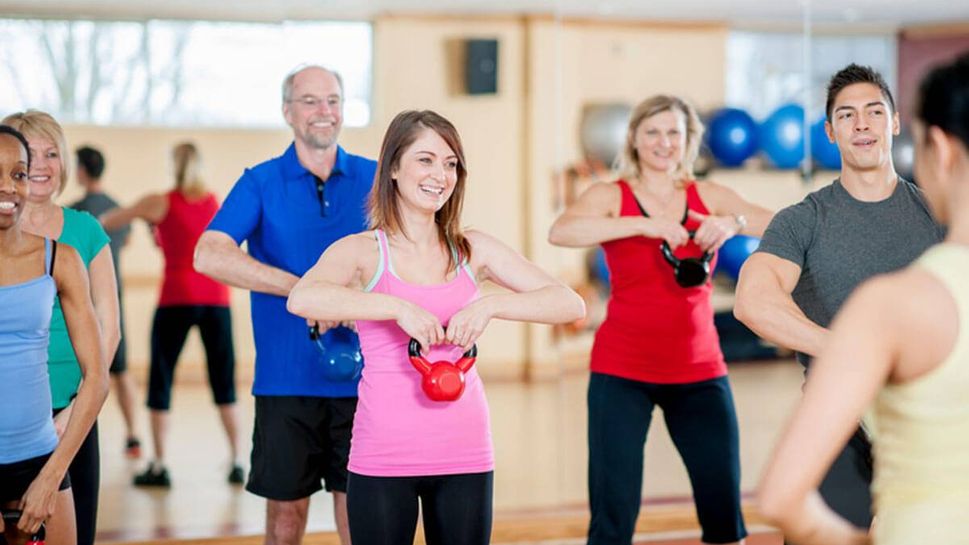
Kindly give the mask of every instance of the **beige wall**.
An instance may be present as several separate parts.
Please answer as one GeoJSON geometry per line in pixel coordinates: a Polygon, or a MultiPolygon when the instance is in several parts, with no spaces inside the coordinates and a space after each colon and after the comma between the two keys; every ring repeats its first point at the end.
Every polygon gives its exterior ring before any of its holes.
{"type": "MultiPolygon", "coordinates": [[[[471,172],[465,219],[466,224],[493,233],[520,250],[525,217],[520,194],[522,171],[523,28],[518,18],[496,18],[484,21],[447,19],[386,17],[375,22],[374,121],[368,128],[343,130],[340,143],[350,151],[376,158],[383,130],[395,114],[406,108],[433,108],[451,119],[461,131],[471,172]],[[457,92],[454,69],[457,40],[475,36],[496,37],[501,41],[500,75],[501,91],[496,96],[472,97],[457,92]]],[[[171,185],[169,154],[173,145],[186,138],[196,142],[203,155],[205,180],[223,198],[244,168],[281,153],[292,138],[288,130],[213,130],[119,127],[67,126],[67,136],[71,148],[87,142],[104,150],[109,165],[104,179],[108,191],[122,203],[130,203],[147,191],[166,191],[171,185]]],[[[125,303],[129,362],[139,376],[147,366],[149,333],[162,267],[160,254],[154,246],[146,227],[137,225],[121,259],[126,286],[125,303]]],[[[521,376],[525,359],[523,326],[496,322],[479,344],[483,371],[492,375],[521,376]]],[[[233,317],[240,376],[250,375],[254,352],[251,334],[247,291],[233,289],[233,317]]],[[[201,377],[204,358],[197,334],[193,332],[182,358],[180,377],[201,377]]],[[[73,181],[59,202],[69,203],[81,195],[73,181]]]]}
{"type": "MultiPolygon", "coordinates": [[[[575,276],[571,272],[578,268],[582,251],[551,247],[546,241],[548,229],[558,212],[553,205],[553,178],[556,172],[581,159],[579,129],[583,105],[596,102],[621,102],[633,105],[654,93],[674,93],[689,98],[701,107],[721,104],[723,99],[726,28],[719,26],[662,26],[643,24],[594,23],[583,21],[558,22],[546,19],[534,19],[529,24],[530,71],[527,117],[529,122],[527,206],[528,222],[528,254],[538,263],[563,277],[575,276]]],[[[561,371],[563,359],[572,359],[552,339],[547,327],[529,326],[530,375],[538,377],[554,375],[561,371]]],[[[575,348],[584,355],[589,344],[587,339],[575,348]]]]}
{"type": "MultiPolygon", "coordinates": [[[[462,134],[471,173],[464,219],[467,226],[489,231],[555,273],[567,275],[575,266],[575,252],[553,248],[544,241],[556,212],[552,203],[552,178],[557,170],[579,159],[578,129],[582,107],[588,102],[620,101],[632,104],[651,94],[661,92],[679,93],[705,108],[722,103],[726,27],[711,25],[666,25],[507,17],[476,18],[385,16],[375,20],[373,123],[364,129],[345,129],[340,142],[352,152],[375,157],[384,128],[399,110],[431,107],[452,120],[462,134]],[[489,96],[471,96],[461,93],[461,41],[470,38],[499,39],[499,93],[489,96]]],[[[188,138],[197,143],[204,157],[206,178],[219,196],[224,196],[245,167],[280,153],[291,139],[287,130],[222,130],[73,126],[67,128],[70,146],[91,143],[103,149],[108,158],[107,187],[124,204],[147,191],[165,191],[170,185],[168,152],[176,142],[188,138]]],[[[480,342],[482,372],[493,377],[545,376],[558,373],[560,356],[546,327],[494,322],[480,342]]],[[[122,256],[130,360],[133,368],[146,368],[149,331],[162,262],[144,226],[139,226],[122,256]]],[[[253,354],[246,292],[233,289],[233,306],[240,375],[250,373],[253,354]]],[[[182,376],[200,375],[202,351],[194,333],[184,354],[182,376]]],[[[77,187],[69,187],[62,202],[78,197],[77,187]]]]}

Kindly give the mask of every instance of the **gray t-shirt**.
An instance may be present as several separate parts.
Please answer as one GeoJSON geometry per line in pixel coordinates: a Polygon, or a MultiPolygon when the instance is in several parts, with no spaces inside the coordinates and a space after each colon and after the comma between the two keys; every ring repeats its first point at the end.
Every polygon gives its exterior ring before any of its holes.
{"type": "MultiPolygon", "coordinates": [[[[772,254],[801,266],[801,274],[792,295],[795,302],[810,320],[826,328],[850,294],[860,283],[876,275],[898,270],[910,264],[929,247],[943,240],[945,231],[931,216],[920,190],[914,184],[900,179],[893,194],[880,202],[863,202],[852,197],[837,179],[829,186],[809,194],[804,200],[778,212],[767,228],[757,251],[772,254]]],[[[798,353],[798,360],[806,366],[810,360],[809,356],[798,353]]]]}
{"type": "MultiPolygon", "coordinates": [[[[118,203],[104,193],[88,193],[85,197],[69,206],[74,209],[88,212],[96,217],[108,211],[118,207],[118,203]]],[[[111,231],[107,231],[110,241],[110,247],[118,280],[119,293],[121,288],[120,280],[121,276],[120,272],[119,263],[120,251],[129,236],[131,229],[130,225],[111,231]]]]}

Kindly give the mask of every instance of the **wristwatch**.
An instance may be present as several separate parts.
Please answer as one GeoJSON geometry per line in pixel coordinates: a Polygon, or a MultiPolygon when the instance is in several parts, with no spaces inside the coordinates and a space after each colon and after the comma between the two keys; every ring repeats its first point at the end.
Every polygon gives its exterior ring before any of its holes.
{"type": "Polygon", "coordinates": [[[734,214],[733,216],[736,223],[738,227],[738,233],[743,231],[746,227],[748,222],[745,216],[741,214],[734,214]]]}

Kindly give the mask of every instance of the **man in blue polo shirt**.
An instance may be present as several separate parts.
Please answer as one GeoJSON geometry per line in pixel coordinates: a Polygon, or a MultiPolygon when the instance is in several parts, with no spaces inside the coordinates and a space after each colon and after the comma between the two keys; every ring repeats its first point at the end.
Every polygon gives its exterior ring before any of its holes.
{"type": "Polygon", "coordinates": [[[284,80],[282,114],[294,132],[294,142],[282,155],[244,171],[196,247],[195,269],[224,283],[251,290],[251,310],[256,351],[255,379],[252,391],[256,399],[251,470],[246,490],[268,499],[266,544],[300,544],[305,530],[310,495],[323,487],[333,493],[336,524],[343,545],[350,544],[346,513],[347,464],[353,415],[356,407],[357,382],[331,382],[325,379],[314,344],[309,340],[306,321],[286,311],[286,299],[294,283],[309,269],[332,242],[367,228],[366,202],[374,177],[376,162],[344,152],[336,143],[342,123],[343,87],[338,73],[315,65],[297,69],[284,80]],[[247,240],[248,254],[239,247],[247,240]]]}

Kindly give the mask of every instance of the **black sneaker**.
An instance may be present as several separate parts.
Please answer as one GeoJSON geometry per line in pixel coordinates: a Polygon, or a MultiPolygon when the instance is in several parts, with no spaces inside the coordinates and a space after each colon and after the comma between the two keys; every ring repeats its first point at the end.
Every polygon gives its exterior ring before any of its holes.
{"type": "Polygon", "coordinates": [[[239,485],[244,484],[245,478],[243,468],[237,464],[233,464],[227,479],[230,484],[239,485]]]}
{"type": "Polygon", "coordinates": [[[136,486],[159,487],[170,488],[171,484],[170,478],[166,468],[162,467],[157,469],[154,465],[150,464],[148,468],[142,473],[135,476],[132,483],[136,486]]]}

